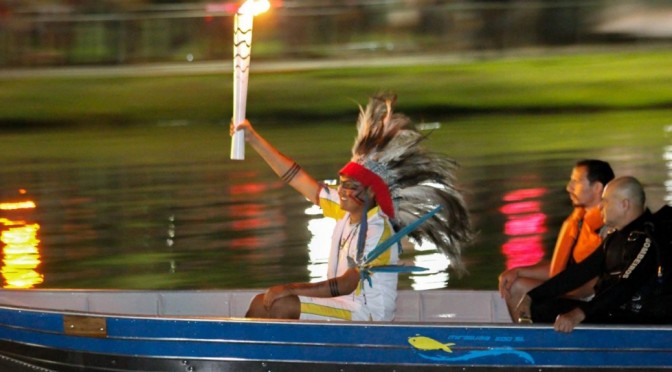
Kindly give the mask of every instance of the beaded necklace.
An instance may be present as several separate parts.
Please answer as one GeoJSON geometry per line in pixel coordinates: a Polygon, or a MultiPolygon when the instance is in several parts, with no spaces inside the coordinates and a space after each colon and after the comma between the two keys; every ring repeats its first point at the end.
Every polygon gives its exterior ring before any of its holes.
{"type": "Polygon", "coordinates": [[[349,252],[349,248],[354,237],[357,236],[357,232],[361,224],[360,223],[354,224],[349,224],[349,217],[348,218],[348,222],[346,223],[341,231],[340,243],[335,265],[334,270],[334,276],[338,271],[338,269],[341,258],[341,254],[345,250],[346,257],[349,252]],[[350,230],[347,235],[343,239],[343,235],[348,224],[350,226],[350,230]]]}
{"type": "Polygon", "coordinates": [[[350,224],[351,228],[349,232],[345,238],[341,238],[340,245],[339,249],[342,250],[347,247],[349,247],[352,241],[357,234],[358,229],[359,231],[360,223],[356,223],[358,224],[351,225],[350,224]]]}

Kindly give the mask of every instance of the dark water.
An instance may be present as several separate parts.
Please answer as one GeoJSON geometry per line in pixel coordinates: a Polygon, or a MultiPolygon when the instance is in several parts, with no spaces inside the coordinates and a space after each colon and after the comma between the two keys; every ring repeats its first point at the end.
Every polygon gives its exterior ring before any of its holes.
{"type": "MultiPolygon", "coordinates": [[[[3,142],[0,175],[2,182],[1,218],[3,259],[1,271],[4,286],[47,288],[140,288],[155,289],[258,288],[281,282],[318,280],[324,275],[332,224],[293,190],[284,185],[249,148],[245,162],[228,161],[229,139],[226,126],[188,123],[166,123],[138,128],[48,131],[0,134],[3,142]]],[[[672,121],[668,111],[577,116],[485,117],[441,120],[442,125],[431,134],[428,145],[453,155],[460,163],[459,181],[467,196],[479,239],[463,253],[470,274],[459,279],[446,269],[448,261],[430,248],[405,243],[404,261],[431,269],[421,275],[403,275],[399,284],[403,288],[456,288],[495,289],[497,274],[507,266],[532,263],[550,254],[560,223],[571,209],[564,188],[574,162],[590,156],[610,161],[618,174],[633,174],[645,183],[652,210],[672,201],[672,121]]],[[[274,123],[257,124],[257,129],[319,179],[331,179],[348,158],[355,127],[348,123],[329,123],[283,127],[274,123]]]]}

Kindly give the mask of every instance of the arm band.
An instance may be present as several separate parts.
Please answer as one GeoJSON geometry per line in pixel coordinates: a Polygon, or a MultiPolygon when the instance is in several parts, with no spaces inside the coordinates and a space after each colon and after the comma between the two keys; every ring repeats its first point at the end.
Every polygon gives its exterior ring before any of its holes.
{"type": "Polygon", "coordinates": [[[329,285],[330,293],[332,297],[336,297],[340,296],[340,292],[339,292],[337,279],[333,278],[327,281],[329,285]]]}
{"type": "Polygon", "coordinates": [[[290,168],[281,176],[281,180],[287,184],[291,182],[301,169],[300,165],[298,165],[295,161],[290,168]]]}

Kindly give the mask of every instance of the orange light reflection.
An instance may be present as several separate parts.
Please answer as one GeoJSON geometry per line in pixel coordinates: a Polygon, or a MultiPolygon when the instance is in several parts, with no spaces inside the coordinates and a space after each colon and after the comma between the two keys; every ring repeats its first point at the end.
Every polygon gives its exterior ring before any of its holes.
{"type": "MultiPolygon", "coordinates": [[[[36,270],[41,262],[38,234],[41,225],[34,223],[29,223],[20,219],[13,219],[2,217],[0,221],[0,239],[3,256],[0,272],[4,279],[3,288],[31,288],[44,281],[44,277],[36,270]]],[[[36,204],[31,200],[0,203],[0,210],[7,212],[36,209],[36,204]]],[[[18,194],[25,195],[27,190],[21,189],[18,194]]]]}
{"type": "Polygon", "coordinates": [[[24,209],[34,209],[36,206],[34,202],[32,201],[22,201],[20,202],[10,202],[0,203],[0,210],[7,210],[5,211],[24,209]]]}

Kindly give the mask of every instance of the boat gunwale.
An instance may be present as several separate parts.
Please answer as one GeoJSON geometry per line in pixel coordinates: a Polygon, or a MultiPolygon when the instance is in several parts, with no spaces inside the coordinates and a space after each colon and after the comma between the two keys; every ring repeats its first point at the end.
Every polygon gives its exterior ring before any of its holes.
{"type": "MultiPolygon", "coordinates": [[[[440,327],[453,328],[540,329],[547,329],[553,325],[549,324],[522,324],[510,322],[464,322],[447,320],[443,321],[413,321],[403,320],[381,321],[338,321],[267,319],[232,316],[157,314],[131,314],[82,310],[62,309],[46,307],[3,304],[0,297],[0,310],[38,313],[58,315],[127,319],[136,319],[165,321],[206,322],[217,323],[222,322],[255,324],[260,323],[277,324],[316,325],[330,327],[409,327],[432,328],[440,327]]],[[[238,289],[228,290],[140,290],[91,289],[31,289],[30,292],[41,293],[92,293],[109,295],[131,293],[135,294],[148,293],[227,293],[232,292],[243,293],[256,290],[244,290],[238,289]]],[[[672,324],[667,325],[647,324],[595,324],[581,323],[575,329],[600,330],[622,330],[659,331],[672,332],[672,324]]],[[[2,291],[26,291],[18,289],[2,289],[2,291]]],[[[445,291],[450,295],[450,291],[445,291]]],[[[1,319],[0,324],[4,324],[1,319]]]]}

